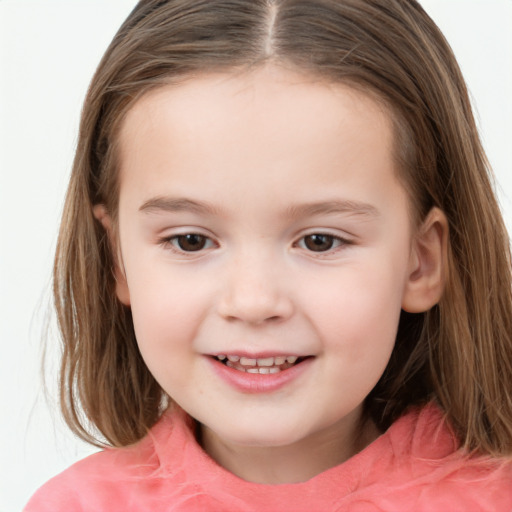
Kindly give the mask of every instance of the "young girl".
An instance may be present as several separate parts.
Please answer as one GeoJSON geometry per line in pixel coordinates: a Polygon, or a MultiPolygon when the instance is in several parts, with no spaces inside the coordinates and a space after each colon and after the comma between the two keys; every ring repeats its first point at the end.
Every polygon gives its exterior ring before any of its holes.
{"type": "Polygon", "coordinates": [[[488,167],[477,133],[464,82],[451,51],[438,29],[415,0],[141,0],[119,31],[98,68],[85,102],[76,157],[65,207],[55,265],[55,300],[64,346],[61,381],[62,412],[76,434],[107,449],[80,462],[43,486],[28,503],[25,512],[90,511],[510,511],[512,507],[512,284],[509,242],[490,183],[488,167]]]}

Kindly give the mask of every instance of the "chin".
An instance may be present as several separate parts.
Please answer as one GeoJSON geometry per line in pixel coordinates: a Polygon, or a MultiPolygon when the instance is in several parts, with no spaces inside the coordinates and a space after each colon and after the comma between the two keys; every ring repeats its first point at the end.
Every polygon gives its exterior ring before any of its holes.
{"type": "Polygon", "coordinates": [[[296,428],[284,428],[284,426],[277,429],[275,423],[261,425],[258,429],[254,423],[246,428],[238,428],[235,430],[223,430],[225,429],[214,430],[218,437],[228,443],[242,446],[258,448],[271,448],[288,446],[300,441],[306,437],[306,433],[297,431],[296,428]]]}

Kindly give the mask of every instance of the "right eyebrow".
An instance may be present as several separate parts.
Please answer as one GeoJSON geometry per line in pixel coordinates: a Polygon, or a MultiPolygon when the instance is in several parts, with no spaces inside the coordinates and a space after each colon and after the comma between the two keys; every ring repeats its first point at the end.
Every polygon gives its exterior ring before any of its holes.
{"type": "Polygon", "coordinates": [[[148,213],[173,212],[187,211],[202,215],[214,215],[219,213],[218,208],[207,202],[197,201],[181,197],[156,196],[146,201],[140,206],[139,211],[148,213]]]}

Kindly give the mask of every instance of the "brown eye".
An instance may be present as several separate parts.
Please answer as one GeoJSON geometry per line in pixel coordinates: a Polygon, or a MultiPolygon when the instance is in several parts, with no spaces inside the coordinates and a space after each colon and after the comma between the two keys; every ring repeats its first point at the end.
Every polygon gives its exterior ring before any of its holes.
{"type": "Polygon", "coordinates": [[[204,236],[197,234],[187,234],[185,235],[180,235],[173,237],[172,242],[181,250],[187,252],[192,252],[201,250],[205,248],[207,244],[208,238],[204,236]]]}
{"type": "Polygon", "coordinates": [[[316,252],[322,252],[327,251],[333,248],[337,239],[336,237],[330,235],[320,234],[313,234],[304,237],[304,245],[308,250],[316,252]]]}

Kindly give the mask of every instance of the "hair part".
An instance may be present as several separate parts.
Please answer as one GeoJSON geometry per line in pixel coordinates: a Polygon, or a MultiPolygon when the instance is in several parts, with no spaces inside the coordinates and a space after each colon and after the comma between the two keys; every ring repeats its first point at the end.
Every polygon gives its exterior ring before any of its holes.
{"type": "Polygon", "coordinates": [[[103,204],[115,222],[119,192],[118,134],[127,111],[149,90],[211,72],[241,72],[270,61],[326,80],[359,88],[385,104],[395,123],[397,170],[411,199],[417,223],[436,205],[446,214],[449,225],[449,264],[445,293],[439,304],[424,314],[402,313],[394,352],[382,378],[366,400],[366,410],[381,430],[386,428],[410,407],[435,400],[442,408],[465,448],[495,455],[512,455],[512,278],[509,239],[493,192],[491,172],[479,139],[464,80],[449,46],[437,27],[415,0],[141,0],[121,27],[106,52],[91,83],[83,109],[78,144],[63,215],[54,268],[54,297],[63,344],[61,375],[61,403],[65,419],[76,433],[90,442],[123,446],[139,440],[158,419],[166,405],[166,396],[145,365],[138,350],[130,311],[115,297],[115,263],[107,234],[92,213],[92,205],[103,204]]]}

